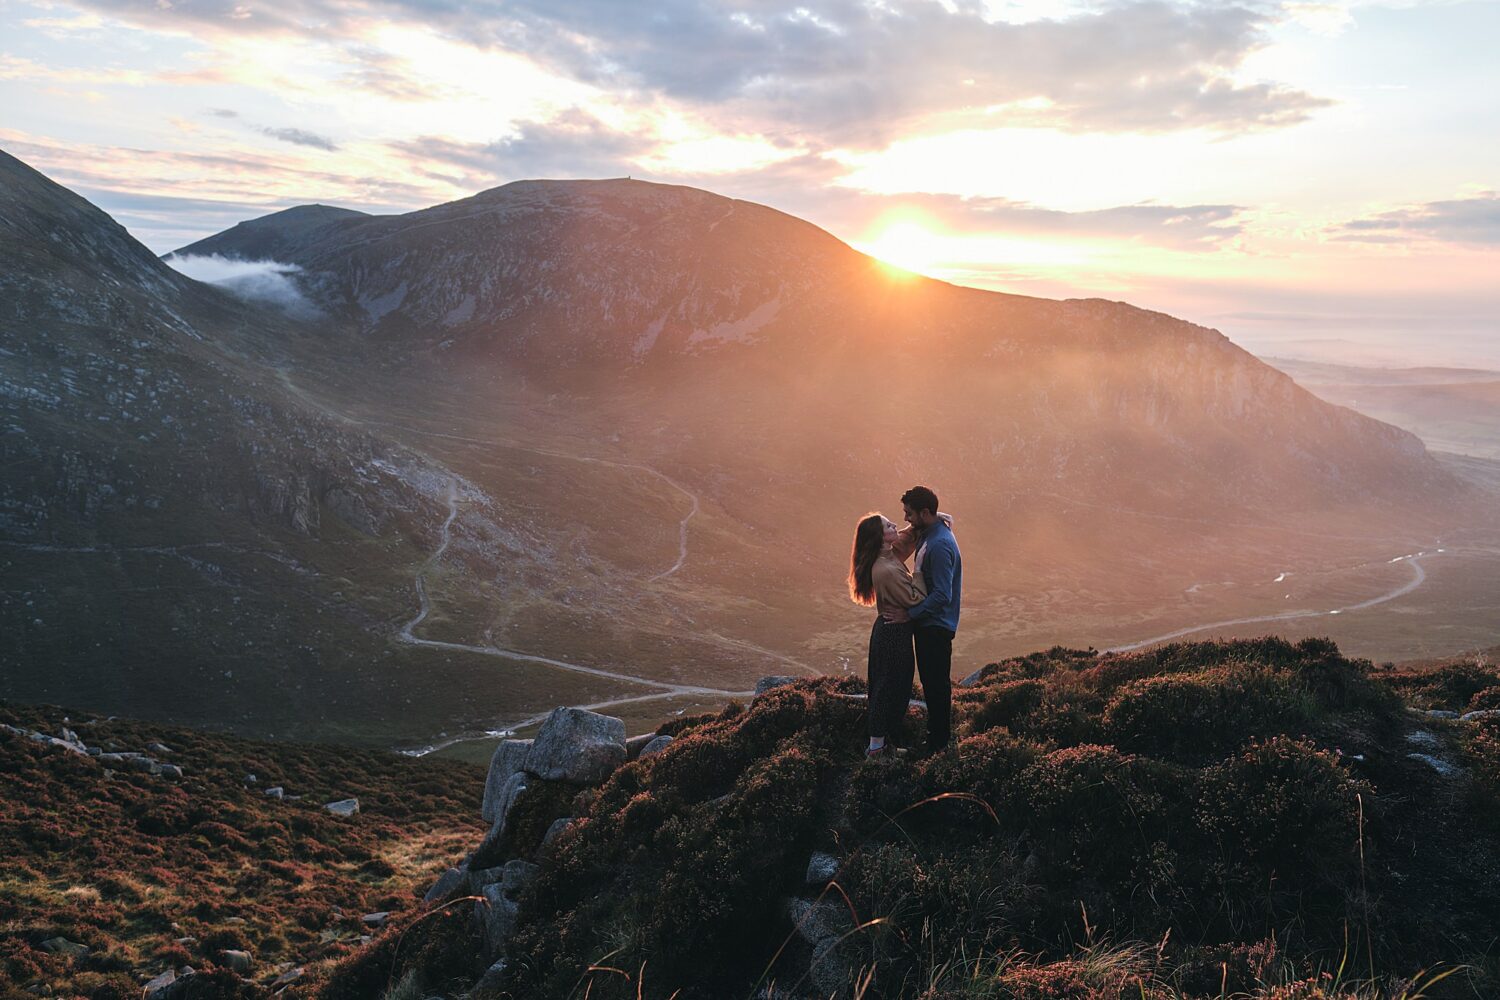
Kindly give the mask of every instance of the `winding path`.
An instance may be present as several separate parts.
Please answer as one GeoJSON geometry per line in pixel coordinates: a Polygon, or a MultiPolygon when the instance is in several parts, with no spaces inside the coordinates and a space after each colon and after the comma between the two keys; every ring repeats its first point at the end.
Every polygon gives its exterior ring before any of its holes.
{"type": "Polygon", "coordinates": [[[1422,559],[1446,553],[1446,549],[1438,549],[1434,552],[1420,552],[1391,559],[1390,563],[1407,562],[1412,571],[1412,579],[1391,591],[1362,602],[1326,611],[1302,610],[1271,615],[1228,620],[1190,627],[1131,643],[1106,649],[1105,653],[1129,652],[1204,631],[1235,626],[1260,623],[1296,620],[1339,615],[1344,613],[1362,610],[1395,600],[1416,590],[1426,582],[1426,573],[1421,564],[1422,559]]]}
{"type": "MultiPolygon", "coordinates": [[[[449,479],[447,491],[448,515],[441,528],[439,545],[423,564],[413,583],[420,603],[417,614],[403,625],[397,634],[398,640],[411,645],[497,657],[515,661],[536,663],[557,669],[655,689],[653,694],[624,697],[577,706],[591,710],[692,695],[705,695],[725,698],[742,697],[754,693],[692,685],[676,684],[648,679],[491,645],[478,645],[427,639],[416,636],[412,631],[425,620],[432,609],[426,588],[426,575],[442,557],[451,542],[453,524],[460,510],[455,480],[449,479]]],[[[496,728],[495,733],[513,731],[542,721],[549,713],[542,713],[496,728]]],[[[413,756],[422,756],[471,737],[459,737],[429,747],[401,752],[413,756]]]]}
{"type": "Polygon", "coordinates": [[[676,562],[669,568],[649,578],[647,582],[653,582],[675,574],[685,564],[688,554],[688,524],[700,511],[700,501],[698,496],[659,470],[643,464],[619,461],[506,442],[501,442],[414,428],[386,421],[359,421],[367,425],[392,428],[408,433],[493,447],[505,447],[566,460],[644,472],[657,478],[685,497],[689,503],[689,509],[679,522],[679,553],[676,562]]]}

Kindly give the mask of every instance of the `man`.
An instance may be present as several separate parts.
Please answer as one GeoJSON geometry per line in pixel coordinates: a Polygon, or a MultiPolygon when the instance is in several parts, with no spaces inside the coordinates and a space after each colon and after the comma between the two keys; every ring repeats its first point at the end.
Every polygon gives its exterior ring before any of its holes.
{"type": "Polygon", "coordinates": [[[906,610],[913,627],[917,667],[927,704],[928,728],[924,757],[946,749],[951,737],[951,672],[952,644],[958,624],[961,599],[961,556],[952,531],[938,515],[938,497],[929,487],[915,486],[901,497],[906,522],[916,531],[920,539],[915,558],[915,568],[925,581],[927,594],[924,600],[906,610]]]}

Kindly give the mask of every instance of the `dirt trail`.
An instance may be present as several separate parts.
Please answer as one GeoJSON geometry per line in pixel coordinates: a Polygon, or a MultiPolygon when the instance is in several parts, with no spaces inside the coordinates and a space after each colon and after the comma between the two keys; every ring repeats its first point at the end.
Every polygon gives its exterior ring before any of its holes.
{"type": "Polygon", "coordinates": [[[1420,552],[1391,559],[1389,563],[1406,562],[1412,571],[1412,579],[1398,587],[1369,600],[1327,611],[1301,610],[1270,615],[1227,620],[1180,629],[1166,634],[1107,649],[1102,652],[1111,653],[1128,652],[1170,641],[1189,635],[1210,630],[1250,624],[1296,620],[1333,616],[1366,609],[1403,597],[1421,587],[1426,582],[1426,574],[1420,560],[1447,553],[1445,549],[1438,549],[1433,552],[1420,552]]]}
{"type": "MultiPolygon", "coordinates": [[[[654,694],[622,697],[580,706],[590,710],[691,695],[707,695],[726,699],[746,696],[753,693],[693,685],[687,685],[651,680],[617,672],[490,645],[478,645],[427,639],[416,636],[412,631],[426,619],[432,609],[426,588],[426,576],[448,549],[452,537],[452,526],[458,515],[459,506],[456,482],[450,479],[447,490],[448,515],[441,528],[439,545],[423,564],[414,580],[419,606],[417,614],[402,626],[397,635],[398,640],[411,645],[490,656],[516,661],[541,664],[549,667],[654,689],[654,694]]],[[[547,712],[498,727],[502,731],[512,731],[542,721],[547,712]]],[[[411,755],[420,756],[460,741],[455,739],[420,750],[402,751],[411,755]]]]}

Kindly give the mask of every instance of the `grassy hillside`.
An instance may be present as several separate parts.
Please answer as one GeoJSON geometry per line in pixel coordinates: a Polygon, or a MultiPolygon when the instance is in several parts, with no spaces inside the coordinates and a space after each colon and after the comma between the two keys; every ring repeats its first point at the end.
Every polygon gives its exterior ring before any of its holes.
{"type": "MultiPolygon", "coordinates": [[[[428,911],[419,894],[480,841],[481,771],[470,766],[310,745],[259,743],[141,723],[68,717],[60,710],[0,704],[0,724],[79,739],[104,751],[141,751],[184,772],[156,774],[0,730],[0,996],[141,997],[145,981],[168,969],[197,968],[193,997],[419,1000],[423,998],[887,998],[1032,1000],[1468,998],[1500,996],[1500,902],[1500,718],[1452,715],[1500,707],[1500,675],[1486,658],[1381,668],[1342,656],[1330,642],[1266,640],[1173,645],[1142,653],[1106,656],[1060,648],[991,664],[956,694],[958,745],[930,761],[864,762],[858,680],[799,680],[743,705],[662,725],[676,740],[657,756],[626,765],[594,791],[543,782],[519,804],[503,853],[539,860],[501,971],[493,974],[468,901],[428,911]],[[540,837],[563,814],[580,818],[543,853],[540,837]],[[359,814],[336,818],[323,804],[357,795],[359,814]],[[360,918],[388,910],[380,927],[360,918]],[[271,785],[299,799],[268,798],[271,785]],[[239,950],[252,965],[233,972],[239,950]]],[[[915,744],[922,719],[912,710],[905,740],[915,744]]]]}
{"type": "MultiPolygon", "coordinates": [[[[1493,889],[1500,865],[1500,721],[1429,715],[1500,705],[1500,674],[1475,662],[1380,673],[1324,641],[1183,644],[1113,657],[1059,649],[993,664],[956,696],[960,740],[951,752],[926,761],[867,764],[860,753],[864,709],[853,680],[804,681],[766,693],[751,706],[663,726],[678,737],[661,755],[625,766],[585,802],[541,796],[582,819],[553,844],[526,893],[503,973],[488,978],[474,997],[722,997],[1099,998],[1416,996],[1487,997],[1500,991],[1492,950],[1500,925],[1493,889]],[[807,875],[815,851],[832,856],[832,874],[807,875]]],[[[453,978],[455,953],[469,969],[482,964],[441,930],[417,929],[400,957],[381,943],[341,964],[322,993],[330,1000],[374,995],[393,981],[416,997],[453,978]]],[[[519,833],[511,847],[523,858],[537,849],[519,833]]],[[[541,834],[547,815],[517,825],[541,834]]]]}
{"type": "Polygon", "coordinates": [[[139,998],[145,981],[171,969],[219,970],[210,996],[260,996],[282,977],[294,978],[294,992],[318,978],[321,968],[356,950],[363,935],[379,936],[416,909],[426,885],[482,832],[477,815],[483,775],[471,766],[324,746],[255,742],[146,723],[96,720],[58,710],[0,703],[0,724],[56,735],[68,726],[90,747],[143,753],[183,770],[180,778],[137,770],[0,730],[0,980],[0,996],[139,998]],[[253,965],[241,979],[229,975],[226,951],[248,951],[253,965]],[[357,796],[361,811],[347,819],[331,815],[324,803],[357,796]],[[57,937],[87,947],[87,954],[51,953],[42,944],[57,937]],[[387,928],[366,926],[361,917],[390,910],[387,928]],[[274,799],[264,792],[279,786],[289,798],[274,799]],[[148,749],[155,742],[171,752],[148,749]]]}

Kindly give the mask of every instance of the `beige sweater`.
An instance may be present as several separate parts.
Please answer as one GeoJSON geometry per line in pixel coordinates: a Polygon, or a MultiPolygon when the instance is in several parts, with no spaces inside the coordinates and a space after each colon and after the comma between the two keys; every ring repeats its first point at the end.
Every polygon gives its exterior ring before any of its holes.
{"type": "Polygon", "coordinates": [[[892,608],[906,609],[922,601],[926,597],[925,584],[921,578],[914,578],[906,565],[891,548],[887,547],[876,560],[872,568],[872,580],[876,598],[877,609],[882,613],[892,608]]]}

